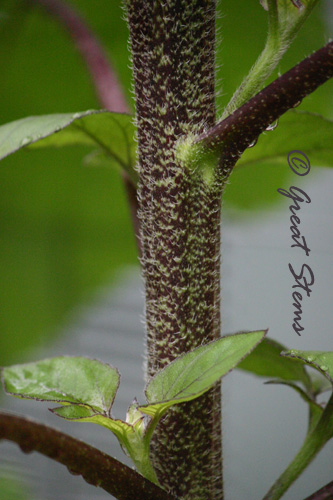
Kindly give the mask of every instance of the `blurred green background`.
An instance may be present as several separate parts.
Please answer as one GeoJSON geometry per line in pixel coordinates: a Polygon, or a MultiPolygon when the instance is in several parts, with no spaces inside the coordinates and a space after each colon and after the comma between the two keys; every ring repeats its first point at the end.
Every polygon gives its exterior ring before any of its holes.
{"type": "MultiPolygon", "coordinates": [[[[136,249],[124,189],[118,174],[108,169],[84,167],[82,160],[89,150],[70,148],[69,149],[18,153],[2,161],[0,168],[0,365],[23,361],[34,345],[44,345],[57,331],[57,327],[75,305],[87,299],[97,287],[112,280],[123,266],[137,262],[136,249]]],[[[30,115],[78,111],[100,107],[84,64],[61,26],[37,7],[28,7],[23,0],[0,1],[0,124],[30,115]]],[[[226,0],[220,3],[217,82],[219,87],[218,108],[222,109],[262,49],[266,34],[266,14],[257,0],[226,0]]],[[[102,41],[132,103],[130,62],[127,47],[127,30],[120,0],[77,0],[73,2],[102,41]]],[[[272,189],[264,189],[270,183],[281,184],[288,174],[285,169],[262,164],[258,167],[236,170],[225,196],[225,210],[234,209],[241,216],[261,212],[277,199],[272,189]]],[[[329,2],[321,2],[278,68],[281,73],[329,40],[329,27],[326,23],[329,2]]],[[[332,117],[332,83],[327,83],[299,107],[332,117]]]]}

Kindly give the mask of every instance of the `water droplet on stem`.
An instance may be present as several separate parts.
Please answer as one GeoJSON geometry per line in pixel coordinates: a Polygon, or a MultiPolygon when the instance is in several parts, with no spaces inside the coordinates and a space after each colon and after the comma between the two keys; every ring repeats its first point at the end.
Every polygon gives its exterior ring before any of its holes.
{"type": "Polygon", "coordinates": [[[258,138],[257,140],[257,138],[253,140],[248,146],[248,148],[250,148],[254,147],[257,143],[258,138]]]}
{"type": "Polygon", "coordinates": [[[275,121],[269,125],[266,129],[266,131],[270,131],[274,130],[277,126],[278,124],[278,120],[275,121]]]}

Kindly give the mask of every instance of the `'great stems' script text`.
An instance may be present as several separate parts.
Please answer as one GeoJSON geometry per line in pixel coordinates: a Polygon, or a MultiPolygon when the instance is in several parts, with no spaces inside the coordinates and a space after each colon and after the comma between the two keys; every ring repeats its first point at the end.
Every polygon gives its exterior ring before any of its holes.
{"type": "MultiPolygon", "coordinates": [[[[292,186],[287,190],[280,188],[277,191],[282,195],[290,199],[291,203],[289,209],[291,213],[290,220],[291,224],[290,229],[292,242],[291,247],[296,248],[300,248],[308,258],[311,250],[308,245],[305,237],[300,231],[299,226],[301,222],[300,215],[300,211],[303,205],[311,203],[311,199],[305,191],[295,186],[292,186]]],[[[300,336],[304,328],[301,324],[302,316],[302,301],[305,292],[309,298],[312,291],[312,286],[315,280],[313,271],[308,264],[303,264],[300,270],[295,270],[293,266],[289,263],[289,269],[294,279],[295,283],[291,288],[296,289],[292,292],[293,304],[295,308],[293,322],[292,326],[295,332],[300,336]]],[[[307,175],[310,170],[310,161],[303,152],[295,150],[288,154],[288,163],[291,169],[296,175],[301,176],[307,175]]]]}

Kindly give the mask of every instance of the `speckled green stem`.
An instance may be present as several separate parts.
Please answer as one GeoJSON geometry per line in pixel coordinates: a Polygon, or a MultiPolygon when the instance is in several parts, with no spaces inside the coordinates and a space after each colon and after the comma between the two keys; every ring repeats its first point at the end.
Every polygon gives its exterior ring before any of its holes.
{"type": "MultiPolygon", "coordinates": [[[[146,297],[147,357],[147,377],[151,376],[184,352],[220,336],[220,189],[206,185],[199,172],[190,171],[175,158],[176,142],[190,134],[200,134],[215,123],[214,81],[215,0],[126,0],[129,24],[136,99],[136,113],[138,129],[139,169],[139,196],[142,248],[142,263],[146,297]]],[[[180,499],[219,500],[223,498],[222,479],[220,387],[218,386],[201,398],[170,411],[156,430],[151,451],[153,462],[161,485],[180,499]]]]}

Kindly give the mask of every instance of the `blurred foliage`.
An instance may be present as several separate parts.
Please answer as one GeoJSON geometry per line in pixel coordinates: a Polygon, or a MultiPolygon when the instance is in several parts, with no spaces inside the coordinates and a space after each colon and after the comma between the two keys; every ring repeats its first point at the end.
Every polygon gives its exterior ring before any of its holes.
{"type": "Polygon", "coordinates": [[[9,472],[3,470],[4,476],[0,475],[0,500],[28,500],[33,497],[29,493],[29,487],[26,481],[22,481],[22,477],[20,480],[11,473],[11,478],[7,477],[9,472]]]}
{"type": "MultiPolygon", "coordinates": [[[[18,362],[26,357],[27,350],[35,344],[45,342],[70,309],[89,294],[97,286],[110,280],[120,266],[137,261],[135,244],[124,189],[118,173],[102,168],[86,168],[81,160],[90,149],[70,148],[62,151],[20,152],[4,160],[0,168],[0,364],[18,362]]],[[[25,0],[0,0],[0,124],[29,115],[79,111],[100,107],[84,64],[61,26],[37,7],[27,7],[25,0]]],[[[266,14],[258,1],[228,0],[220,3],[218,62],[220,66],[217,77],[223,93],[218,99],[219,108],[225,105],[263,47],[266,34],[266,14]]],[[[127,45],[127,30],[120,0],[92,2],[88,0],[73,0],[72,4],[83,14],[104,45],[124,86],[131,106],[131,75],[127,45]]],[[[240,169],[234,173],[226,194],[226,206],[250,208],[263,198],[262,193],[268,193],[266,201],[288,174],[286,166],[276,167],[261,164],[257,167],[240,169]]],[[[282,73],[328,40],[324,11],[328,4],[324,2],[304,26],[297,40],[279,67],[282,73]]],[[[328,103],[332,103],[332,84],[328,83],[307,99],[301,108],[329,116],[328,103]]]]}
{"type": "MultiPolygon", "coordinates": [[[[18,153],[2,161],[0,169],[0,364],[8,364],[25,358],[28,349],[36,343],[41,344],[54,332],[56,326],[73,306],[84,299],[97,286],[110,280],[120,266],[138,261],[124,187],[118,173],[108,169],[83,167],[82,159],[92,148],[66,148],[68,149],[18,153]]],[[[82,61],[66,35],[56,22],[36,8],[26,9],[24,2],[16,2],[16,8],[8,1],[7,17],[1,16],[3,27],[0,31],[1,54],[0,123],[35,114],[76,111],[100,107],[82,61]]],[[[110,27],[105,21],[105,11],[110,12],[110,18],[117,31],[109,46],[110,50],[114,45],[123,46],[121,57],[116,49],[119,64],[122,57],[129,79],[126,24],[120,20],[122,12],[117,2],[101,2],[97,10],[96,4],[86,1],[79,5],[95,30],[103,35],[110,27]]]]}

